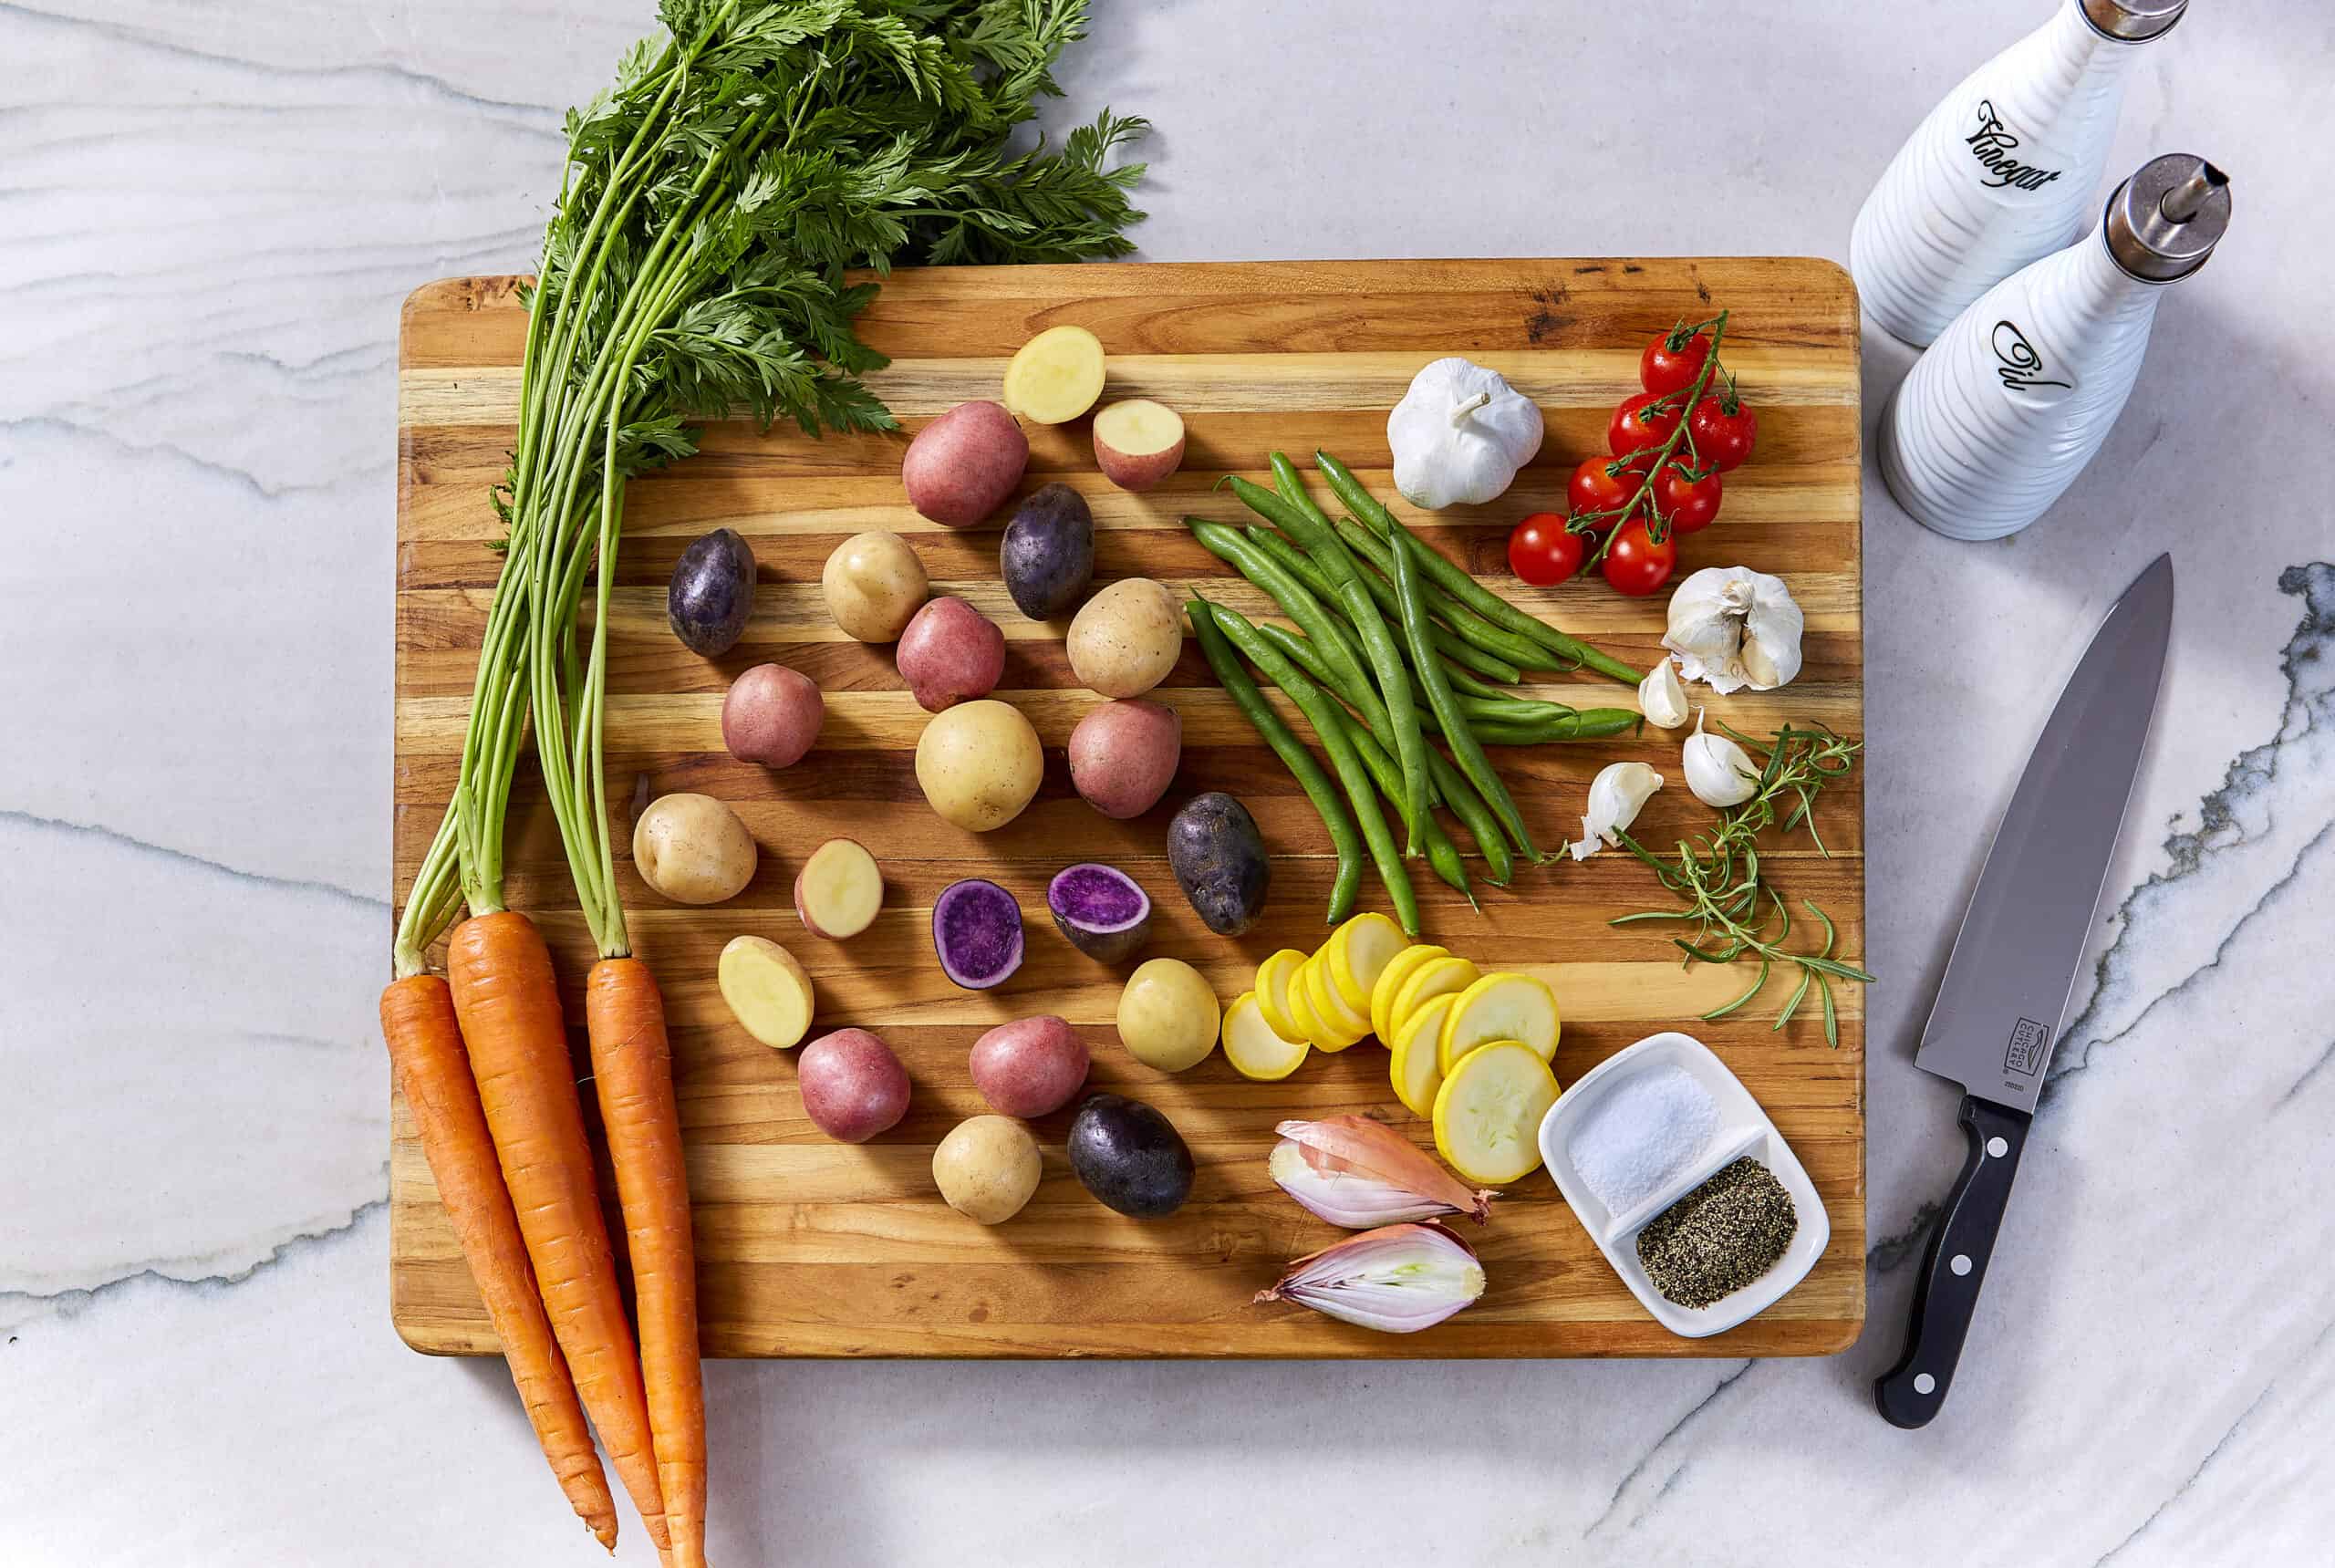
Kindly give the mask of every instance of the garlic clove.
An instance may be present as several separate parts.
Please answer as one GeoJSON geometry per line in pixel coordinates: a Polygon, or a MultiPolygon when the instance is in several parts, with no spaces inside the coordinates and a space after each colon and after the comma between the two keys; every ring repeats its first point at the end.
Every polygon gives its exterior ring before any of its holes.
{"type": "Polygon", "coordinates": [[[1675,729],[1684,724],[1687,717],[1686,696],[1674,661],[1666,655],[1640,683],[1638,692],[1640,711],[1648,722],[1664,729],[1675,729]]]}
{"type": "Polygon", "coordinates": [[[1742,804],[1758,792],[1759,771],[1747,752],[1730,737],[1706,732],[1703,711],[1697,710],[1695,732],[1683,742],[1682,767],[1691,792],[1705,804],[1720,809],[1742,804]]]}
{"type": "Polygon", "coordinates": [[[1482,1224],[1496,1190],[1471,1189],[1400,1133],[1367,1116],[1348,1115],[1314,1121],[1286,1120],[1275,1128],[1282,1139],[1268,1160],[1272,1179],[1299,1203],[1324,1220],[1354,1230],[1463,1212],[1482,1224]]]}
{"type": "Polygon", "coordinates": [[[1385,1333],[1411,1333],[1435,1325],[1479,1299],[1485,1287],[1485,1272],[1471,1250],[1450,1231],[1434,1223],[1402,1223],[1365,1231],[1291,1262],[1279,1282],[1256,1295],[1254,1302],[1292,1301],[1345,1322],[1385,1333]]]}
{"type": "Polygon", "coordinates": [[[1584,860],[1603,846],[1619,844],[1618,834],[1632,826],[1646,800],[1663,786],[1662,775],[1642,761],[1610,763],[1594,777],[1590,787],[1586,812],[1582,820],[1583,838],[1567,846],[1575,862],[1584,860]]]}

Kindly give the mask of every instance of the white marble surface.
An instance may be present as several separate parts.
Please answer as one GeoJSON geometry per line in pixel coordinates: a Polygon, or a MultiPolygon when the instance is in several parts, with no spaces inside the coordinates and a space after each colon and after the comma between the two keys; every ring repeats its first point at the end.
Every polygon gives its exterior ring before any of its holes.
{"type": "MultiPolygon", "coordinates": [[[[1869,480],[1870,855],[1872,1329],[1831,1361],[1388,1366],[718,1365],[710,1369],[717,1556],[721,1563],[1423,1562],[2259,1564],[2329,1561],[2335,1444],[2335,508],[2323,262],[2335,242],[2314,130],[2335,115],[2335,16],[2269,0],[2205,0],[2135,76],[2114,165],[2186,149],[2233,171],[2236,220],[2220,256],[2164,306],[2144,380],[2102,459],[2042,525],[2000,545],[1955,545],[1913,528],[1869,480]],[[1967,886],[2044,705],[2106,600],[2159,548],[2177,557],[2180,621],[2162,717],[2102,929],[1954,1400],[1925,1434],[1885,1428],[1865,1389],[1896,1349],[1917,1218],[1961,1159],[1950,1088],[1910,1065],[1911,1041],[1967,886]]],[[[385,1314],[385,1070],[371,1013],[386,947],[394,332],[400,297],[431,275],[526,268],[560,149],[556,122],[649,20],[644,0],[354,5],[324,0],[6,0],[0,28],[0,1565],[586,1562],[497,1364],[426,1360],[399,1345],[385,1314]]],[[[1107,99],[1157,119],[1143,253],[1152,258],[1737,251],[1842,254],[1855,205],[1905,129],[1967,66],[2040,16],[2048,0],[1974,0],[1923,20],[1860,0],[1582,7],[1121,0],[1066,73],[1072,113],[1107,99]]],[[[1909,361],[1880,340],[1866,354],[1872,409],[1909,361]]]]}

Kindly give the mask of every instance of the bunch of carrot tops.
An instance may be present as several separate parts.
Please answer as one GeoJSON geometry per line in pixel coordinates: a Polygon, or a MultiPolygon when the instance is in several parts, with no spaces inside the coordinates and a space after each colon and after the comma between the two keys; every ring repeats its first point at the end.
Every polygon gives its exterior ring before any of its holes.
{"type": "Polygon", "coordinates": [[[1052,64],[1084,31],[1088,0],[663,0],[664,39],[636,46],[611,90],[566,119],[567,160],[528,308],[516,444],[495,503],[507,526],[452,801],[407,894],[380,1013],[391,1061],[441,1196],[539,1439],[570,1502],[604,1545],[616,1541],[617,1515],[591,1438],[597,1432],[657,1547],[680,1568],[703,1563],[706,1459],[692,1234],[669,1049],[657,982],[629,948],[602,772],[609,602],[628,479],[695,451],[689,421],[746,408],[766,424],[783,413],[805,431],[893,429],[892,416],[856,378],[886,362],[853,329],[877,286],[846,283],[845,267],[928,261],[1063,261],[1124,253],[1136,167],[1102,164],[1143,122],[1104,115],[1053,151],[1008,145],[1053,85],[1052,64]],[[639,1334],[628,1320],[596,1181],[551,955],[534,921],[503,905],[503,827],[521,745],[530,727],[580,907],[599,956],[585,986],[592,1074],[628,1240],[639,1334]],[[429,972],[428,952],[450,927],[443,981],[429,972]]]}
{"type": "Polygon", "coordinates": [[[1316,467],[1350,515],[1334,524],[1309,493],[1292,462],[1272,452],[1273,490],[1232,474],[1221,482],[1268,525],[1242,529],[1190,516],[1183,520],[1199,543],[1262,590],[1299,629],[1254,625],[1232,609],[1196,595],[1186,606],[1204,654],[1221,684],[1296,778],[1327,826],[1339,859],[1327,919],[1335,925],[1351,910],[1367,847],[1406,934],[1419,934],[1419,906],[1403,859],[1423,854],[1440,878],[1474,902],[1466,865],[1433,808],[1445,805],[1471,836],[1495,887],[1509,883],[1517,856],[1534,865],[1545,860],[1484,747],[1605,738],[1635,729],[1643,721],[1633,708],[1577,709],[1507,691],[1530,670],[1587,670],[1634,686],[1641,673],[1502,599],[1406,528],[1338,459],[1317,452],[1316,467]],[[1293,701],[1313,730],[1338,774],[1344,801],[1240,665],[1242,656],[1293,701]],[[1377,799],[1382,794],[1404,826],[1405,845],[1398,854],[1377,799]],[[1428,732],[1441,736],[1449,757],[1427,742],[1428,732]]]}

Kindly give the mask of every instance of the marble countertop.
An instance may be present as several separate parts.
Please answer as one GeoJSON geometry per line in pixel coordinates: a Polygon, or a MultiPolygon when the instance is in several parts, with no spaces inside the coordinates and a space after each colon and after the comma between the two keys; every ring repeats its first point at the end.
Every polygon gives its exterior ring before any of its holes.
{"type": "MultiPolygon", "coordinates": [[[[2335,387],[2312,268],[2335,244],[2311,127],[2335,113],[2335,18],[2270,0],[2210,0],[2139,64],[2111,176],[2164,150],[2205,152],[2233,172],[2236,218],[2214,264],[2164,302],[2143,380],[2102,456],[2043,524],[2000,545],[1955,545],[1913,526],[1868,477],[1869,843],[1871,1329],[1847,1355],[1821,1361],[1370,1365],[711,1365],[716,1560],[809,1563],[1434,1562],[2251,1564],[2325,1562],[2335,1509],[2320,1467],[2335,1438],[2335,966],[2324,950],[2335,907],[2335,387]],[[1967,888],[2042,711],[2106,602],[2160,549],[2178,562],[2179,622],[2153,748],[1955,1398],[1925,1433],[1884,1427],[1866,1390],[1897,1346],[1923,1219],[1963,1158],[1952,1088],[1912,1067],[1911,1045],[1967,888]]],[[[650,16],[646,3],[30,0],[0,14],[0,1546],[6,1565],[589,1562],[546,1477],[500,1364],[427,1360],[402,1348],[386,1314],[386,1072],[372,1010],[387,933],[394,359],[399,300],[433,275],[526,269],[556,172],[560,109],[592,93],[650,16]]],[[[1717,7],[1150,0],[1111,6],[1064,73],[1066,118],[1106,101],[1156,119],[1142,254],[1152,258],[1735,252],[1843,254],[1854,209],[1905,129],[1968,66],[2041,17],[2050,0],[1971,0],[1945,30],[1856,0],[1717,7]]],[[[1911,355],[1875,333],[1865,353],[1873,410],[1911,355]]]]}

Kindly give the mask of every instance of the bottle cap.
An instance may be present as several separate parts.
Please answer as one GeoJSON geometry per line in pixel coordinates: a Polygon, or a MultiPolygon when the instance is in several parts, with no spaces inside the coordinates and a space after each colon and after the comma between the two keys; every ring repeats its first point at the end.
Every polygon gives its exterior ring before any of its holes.
{"type": "Polygon", "coordinates": [[[2168,282],[2186,276],[2203,265],[2226,228],[2232,209],[2227,175],[2205,159],[2186,154],[2169,154],[2151,160],[2119,188],[2107,203],[2102,234],[2111,255],[2126,273],[2147,282],[2168,282]]]}
{"type": "Polygon", "coordinates": [[[2183,15],[2188,0],[2077,0],[2078,6],[2088,23],[2105,36],[2121,41],[2140,42],[2154,39],[2171,29],[2183,15]]]}

